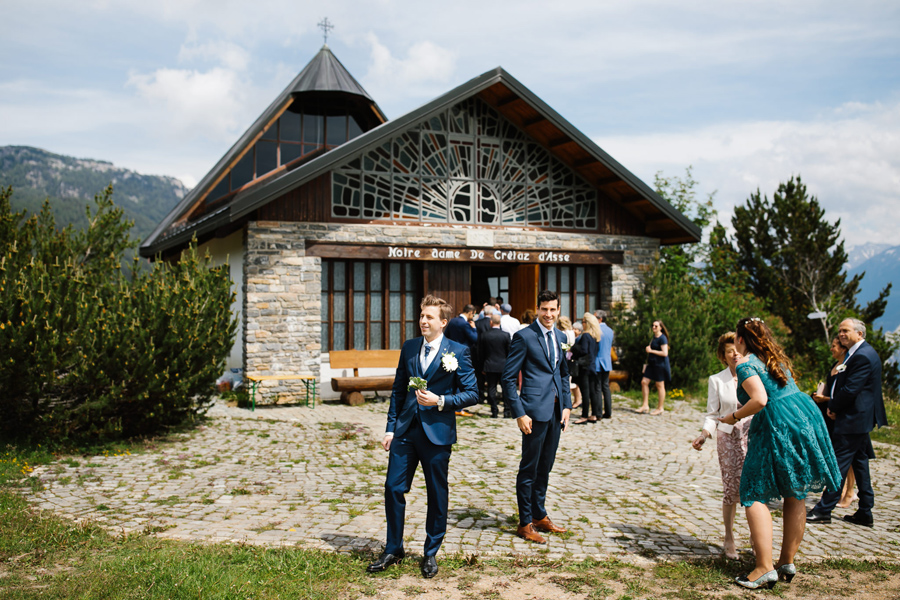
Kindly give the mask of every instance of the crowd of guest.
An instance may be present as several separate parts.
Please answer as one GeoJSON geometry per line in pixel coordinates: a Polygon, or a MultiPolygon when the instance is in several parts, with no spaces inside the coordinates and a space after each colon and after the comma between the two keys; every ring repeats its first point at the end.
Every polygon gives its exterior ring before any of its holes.
{"type": "MultiPolygon", "coordinates": [[[[723,552],[728,559],[739,559],[734,526],[739,503],[744,507],[755,564],[753,570],[734,581],[745,588],[774,587],[778,580],[792,581],[798,572],[794,561],[808,524],[829,525],[833,508],[858,502],[858,511],[843,518],[851,524],[872,527],[874,498],[867,462],[875,456],[869,432],[887,423],[881,388],[881,360],[865,339],[867,325],[856,319],[843,320],[830,348],[834,362],[815,394],[802,393],[795,382],[792,362],[762,318],[741,318],[734,331],[720,335],[715,354],[725,369],[708,377],[707,409],[700,433],[691,443],[700,452],[708,439],[715,437],[722,482],[723,552]],[[781,500],[783,533],[778,560],[773,560],[773,525],[769,503],[781,500]],[[819,502],[807,512],[805,501],[809,494],[822,492],[819,502]]],[[[520,320],[512,316],[513,307],[501,298],[491,298],[480,311],[470,304],[446,323],[444,334],[470,364],[467,375],[473,396],[440,396],[430,391],[415,391],[418,404],[443,410],[445,402],[458,407],[456,415],[471,416],[461,410],[475,402],[488,402],[492,418],[515,418],[523,436],[522,458],[516,484],[520,523],[516,534],[534,543],[547,543],[541,533],[567,531],[551,521],[543,504],[560,432],[568,430],[570,410],[580,405],[581,415],[574,424],[591,424],[612,416],[610,379],[615,335],[603,310],[585,313],[577,320],[559,314],[558,295],[547,290],[539,295],[539,311],[523,310],[520,320]]],[[[653,320],[641,379],[642,405],[636,412],[658,415],[664,412],[667,383],[671,381],[670,335],[662,320],[653,320]],[[658,402],[653,412],[648,408],[651,383],[656,387],[658,402]]],[[[449,313],[449,305],[429,296],[423,303],[422,325],[425,342],[414,341],[404,352],[417,352],[422,374],[428,369],[429,344],[440,344],[440,330],[434,335],[425,316],[449,313]]],[[[384,553],[369,569],[374,573],[402,559],[401,549],[384,553]]],[[[398,466],[387,476],[399,507],[402,489],[398,466]]],[[[428,578],[437,572],[437,564],[427,552],[422,571],[428,578]]],[[[431,516],[434,541],[445,522],[431,516]]],[[[415,414],[405,409],[395,419],[408,419],[416,427],[415,414]]],[[[383,445],[389,450],[393,434],[391,417],[383,445]]],[[[389,538],[402,534],[402,524],[389,529],[389,538]]]]}

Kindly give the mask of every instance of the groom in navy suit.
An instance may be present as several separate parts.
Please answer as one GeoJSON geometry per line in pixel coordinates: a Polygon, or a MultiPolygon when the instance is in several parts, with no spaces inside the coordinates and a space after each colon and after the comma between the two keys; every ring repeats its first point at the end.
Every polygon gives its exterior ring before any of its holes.
{"type": "Polygon", "coordinates": [[[503,390],[522,433],[522,455],[516,482],[519,523],[517,535],[535,543],[547,543],[538,531],[563,533],[565,529],[554,524],[550,519],[545,508],[546,492],[561,433],[567,430],[571,408],[570,377],[561,343],[566,343],[566,336],[554,326],[559,314],[559,300],[556,292],[542,291],[538,296],[538,318],[529,326],[516,332],[512,341],[502,377],[503,390]],[[521,394],[517,385],[519,372],[523,373],[521,394]]]}
{"type": "Polygon", "coordinates": [[[848,350],[845,362],[839,366],[828,404],[828,417],[835,420],[833,439],[835,454],[842,478],[841,486],[836,490],[825,490],[820,500],[807,514],[807,523],[831,523],[831,513],[840,498],[844,481],[851,465],[856,477],[860,505],[856,513],[844,516],[844,520],[854,524],[873,527],[874,492],[870,481],[869,460],[875,456],[869,433],[877,426],[887,426],[887,420],[882,391],[882,362],[875,349],[865,341],[866,325],[858,319],[846,319],[840,323],[838,336],[841,343],[848,350]]]}
{"type": "Polygon", "coordinates": [[[403,345],[392,391],[383,446],[390,454],[385,486],[385,507],[387,523],[387,542],[384,550],[378,559],[367,568],[368,572],[379,572],[404,559],[403,536],[406,504],[405,495],[409,491],[417,467],[421,462],[427,490],[426,538],[421,572],[428,579],[439,572],[435,556],[445,535],[448,510],[448,471],[452,445],[456,442],[455,412],[477,403],[477,385],[468,347],[446,338],[443,331],[452,315],[452,308],[445,300],[428,295],[421,302],[419,324],[423,337],[406,341],[403,345]],[[408,390],[411,376],[427,380],[427,390],[408,390]]]}

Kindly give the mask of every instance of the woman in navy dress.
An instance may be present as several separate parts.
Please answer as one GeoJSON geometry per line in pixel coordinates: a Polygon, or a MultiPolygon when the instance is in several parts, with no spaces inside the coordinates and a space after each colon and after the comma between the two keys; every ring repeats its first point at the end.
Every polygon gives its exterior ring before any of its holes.
{"type": "Polygon", "coordinates": [[[749,433],[748,451],[743,466],[740,489],[741,504],[745,506],[752,544],[756,557],[755,569],[747,575],[736,578],[735,582],[747,588],[773,587],[780,576],[790,582],[796,573],[793,561],[805,532],[806,516],[805,499],[808,493],[839,489],[841,478],[830,439],[822,416],[810,396],[800,391],[792,378],[791,363],[761,318],[741,318],[736,327],[735,348],[743,357],[736,366],[738,381],[738,399],[742,407],[718,420],[733,425],[754,414],[749,433]],[[772,518],[766,503],[783,498],[783,538],[779,560],[775,565],[772,559],[772,518]]]}
{"type": "Polygon", "coordinates": [[[658,415],[663,414],[666,391],[665,386],[666,382],[670,380],[671,375],[668,356],[669,348],[669,336],[666,328],[662,321],[658,320],[652,322],[653,337],[650,343],[645,349],[648,355],[641,382],[643,403],[637,413],[647,413],[649,409],[649,384],[654,381],[658,394],[658,406],[649,414],[658,415]]]}

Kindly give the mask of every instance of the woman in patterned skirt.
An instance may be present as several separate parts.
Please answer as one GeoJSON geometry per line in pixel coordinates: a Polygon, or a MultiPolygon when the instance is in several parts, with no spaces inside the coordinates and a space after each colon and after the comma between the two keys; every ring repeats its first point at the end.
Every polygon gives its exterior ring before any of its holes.
{"type": "Polygon", "coordinates": [[[737,559],[738,555],[733,533],[733,528],[736,511],[740,498],[740,481],[745,456],[747,452],[748,434],[752,417],[745,419],[734,426],[719,422],[719,418],[730,414],[740,408],[737,398],[737,382],[736,365],[740,355],[735,348],[735,332],[727,332],[718,339],[717,356],[722,363],[726,365],[725,369],[709,378],[707,412],[701,433],[692,443],[692,447],[699,451],[707,439],[716,434],[718,455],[724,491],[722,510],[725,529],[723,548],[726,558],[737,559]]]}

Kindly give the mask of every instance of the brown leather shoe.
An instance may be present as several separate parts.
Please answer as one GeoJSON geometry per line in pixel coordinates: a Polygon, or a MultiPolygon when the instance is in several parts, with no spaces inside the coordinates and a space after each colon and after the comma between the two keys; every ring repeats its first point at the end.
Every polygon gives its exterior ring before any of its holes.
{"type": "Polygon", "coordinates": [[[534,528],[540,531],[556,533],[565,533],[567,530],[554,524],[548,516],[546,516],[540,520],[533,520],[532,524],[534,528]]]}
{"type": "Polygon", "coordinates": [[[525,539],[525,540],[540,544],[547,544],[546,539],[539,535],[532,524],[517,527],[517,535],[525,539]]]}

